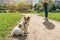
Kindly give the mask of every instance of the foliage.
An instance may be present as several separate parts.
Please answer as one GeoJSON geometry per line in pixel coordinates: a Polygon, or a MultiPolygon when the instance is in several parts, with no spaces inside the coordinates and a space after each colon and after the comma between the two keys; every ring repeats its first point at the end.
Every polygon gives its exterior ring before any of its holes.
{"type": "Polygon", "coordinates": [[[1,4],[0,5],[0,10],[1,14],[3,12],[7,13],[6,12],[5,10],[7,10],[7,5],[3,4],[5,5],[1,4]]]}
{"type": "Polygon", "coordinates": [[[40,5],[36,4],[34,6],[34,10],[38,12],[39,14],[40,10],[40,5]]]}
{"type": "Polygon", "coordinates": [[[29,4],[21,2],[20,3],[14,4],[1,4],[0,7],[0,12],[7,12],[4,10],[10,10],[8,11],[13,12],[20,11],[18,12],[22,11],[20,12],[25,12],[32,9],[33,5],[32,7],[32,4],[29,4]]]}
{"type": "Polygon", "coordinates": [[[32,5],[31,4],[19,3],[18,2],[18,6],[17,9],[22,12],[24,11],[25,12],[30,9],[31,9],[32,5]]]}
{"type": "Polygon", "coordinates": [[[49,11],[52,12],[56,11],[56,6],[55,5],[51,5],[53,6],[49,8],[49,11]]]}

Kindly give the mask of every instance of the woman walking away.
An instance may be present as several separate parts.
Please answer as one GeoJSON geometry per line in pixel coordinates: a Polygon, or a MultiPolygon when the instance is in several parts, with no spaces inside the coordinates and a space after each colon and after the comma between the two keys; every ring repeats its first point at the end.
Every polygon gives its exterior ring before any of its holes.
{"type": "Polygon", "coordinates": [[[48,20],[48,0],[45,0],[44,3],[44,8],[45,16],[45,20],[48,20]]]}

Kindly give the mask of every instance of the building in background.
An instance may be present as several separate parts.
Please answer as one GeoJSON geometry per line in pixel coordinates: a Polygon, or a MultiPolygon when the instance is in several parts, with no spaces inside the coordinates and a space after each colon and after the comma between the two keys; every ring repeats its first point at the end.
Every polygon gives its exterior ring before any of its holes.
{"type": "Polygon", "coordinates": [[[2,1],[4,0],[0,0],[0,4],[2,4],[2,1]]]}
{"type": "Polygon", "coordinates": [[[17,2],[14,0],[0,0],[0,4],[15,4],[17,2]]]}
{"type": "Polygon", "coordinates": [[[55,0],[55,5],[59,5],[60,7],[60,0],[55,0]]]}

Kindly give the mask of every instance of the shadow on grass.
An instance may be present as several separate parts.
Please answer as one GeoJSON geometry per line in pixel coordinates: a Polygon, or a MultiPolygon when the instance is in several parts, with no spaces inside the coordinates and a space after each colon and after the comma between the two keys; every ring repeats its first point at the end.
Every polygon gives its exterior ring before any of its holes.
{"type": "Polygon", "coordinates": [[[43,23],[46,28],[50,30],[54,29],[55,27],[55,25],[51,22],[49,20],[45,20],[43,23]]]}
{"type": "Polygon", "coordinates": [[[26,40],[27,36],[28,35],[24,36],[15,36],[14,35],[13,40],[26,40]]]}

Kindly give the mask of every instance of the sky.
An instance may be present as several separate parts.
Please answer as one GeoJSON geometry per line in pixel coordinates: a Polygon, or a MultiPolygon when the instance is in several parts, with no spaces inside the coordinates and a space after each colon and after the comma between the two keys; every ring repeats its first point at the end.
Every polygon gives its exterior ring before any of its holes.
{"type": "Polygon", "coordinates": [[[33,5],[34,5],[40,1],[38,0],[33,0],[33,5]]]}

